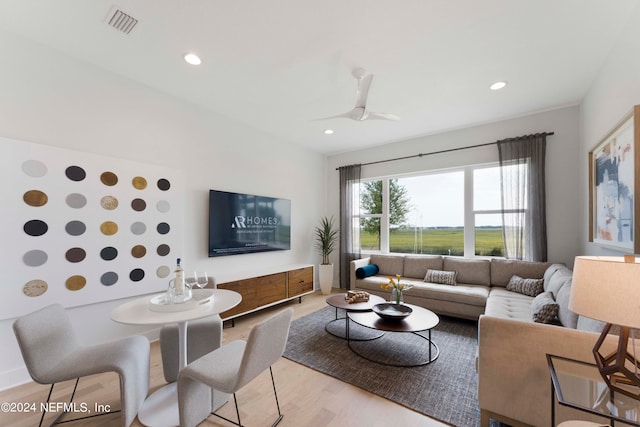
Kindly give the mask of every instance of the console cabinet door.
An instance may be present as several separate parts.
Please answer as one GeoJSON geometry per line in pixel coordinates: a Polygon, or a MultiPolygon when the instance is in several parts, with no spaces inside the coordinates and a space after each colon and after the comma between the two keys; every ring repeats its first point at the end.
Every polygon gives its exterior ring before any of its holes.
{"type": "Polygon", "coordinates": [[[288,297],[292,297],[303,294],[309,292],[313,290],[313,267],[306,267],[294,270],[288,271],[288,297]]]}
{"type": "Polygon", "coordinates": [[[286,272],[273,274],[231,282],[219,284],[218,288],[236,291],[242,295],[242,300],[240,304],[229,310],[220,314],[222,319],[239,314],[252,311],[262,306],[286,299],[286,272]]]}

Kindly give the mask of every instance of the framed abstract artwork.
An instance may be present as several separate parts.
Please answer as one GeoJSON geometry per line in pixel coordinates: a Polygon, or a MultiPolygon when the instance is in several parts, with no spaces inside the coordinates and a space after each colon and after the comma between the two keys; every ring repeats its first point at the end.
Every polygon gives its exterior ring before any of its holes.
{"type": "Polygon", "coordinates": [[[590,185],[589,190],[590,212],[590,241],[594,243],[627,253],[640,253],[640,239],[637,229],[640,218],[640,205],[635,193],[640,186],[639,173],[637,169],[640,165],[640,106],[634,106],[631,112],[625,116],[622,120],[589,154],[589,173],[590,185]]]}

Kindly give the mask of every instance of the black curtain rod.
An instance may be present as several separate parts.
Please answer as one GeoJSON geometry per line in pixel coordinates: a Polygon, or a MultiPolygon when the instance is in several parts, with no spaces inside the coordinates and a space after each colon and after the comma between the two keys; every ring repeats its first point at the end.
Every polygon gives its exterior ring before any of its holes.
{"type": "MultiPolygon", "coordinates": [[[[498,144],[498,140],[494,142],[474,145],[443,150],[427,153],[418,153],[420,154],[389,159],[370,162],[360,164],[363,166],[394,161],[426,156],[431,155],[462,150],[481,147],[486,146],[498,144]]],[[[550,136],[554,135],[554,132],[544,132],[545,136],[550,136]]],[[[339,167],[335,169],[339,171],[339,167]]]]}

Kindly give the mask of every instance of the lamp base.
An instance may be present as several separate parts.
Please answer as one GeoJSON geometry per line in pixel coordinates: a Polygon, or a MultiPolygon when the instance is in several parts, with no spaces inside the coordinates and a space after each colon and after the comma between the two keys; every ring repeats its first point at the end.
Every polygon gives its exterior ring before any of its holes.
{"type": "Polygon", "coordinates": [[[593,349],[594,356],[601,375],[604,380],[610,389],[614,390],[634,399],[640,400],[640,379],[637,374],[640,368],[640,364],[633,355],[628,352],[630,328],[620,326],[620,333],[618,337],[618,345],[616,350],[606,355],[601,354],[602,346],[613,325],[607,323],[593,349]]]}

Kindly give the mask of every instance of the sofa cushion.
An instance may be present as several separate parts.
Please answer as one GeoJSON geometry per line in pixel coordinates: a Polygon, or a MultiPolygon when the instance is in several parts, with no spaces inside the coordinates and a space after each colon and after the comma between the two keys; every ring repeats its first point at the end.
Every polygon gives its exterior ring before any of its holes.
{"type": "Polygon", "coordinates": [[[406,255],[404,259],[404,277],[420,279],[424,278],[428,269],[442,270],[443,260],[442,256],[437,255],[415,256],[406,255]]]}
{"type": "Polygon", "coordinates": [[[543,279],[539,279],[523,278],[517,275],[513,275],[508,283],[506,288],[507,290],[515,292],[534,297],[538,295],[543,292],[543,279]]]}
{"type": "Polygon", "coordinates": [[[443,270],[457,272],[457,283],[466,284],[472,284],[488,286],[490,285],[490,261],[483,259],[474,259],[454,257],[444,257],[443,270]]]}
{"type": "Polygon", "coordinates": [[[405,301],[409,301],[407,297],[420,297],[435,300],[475,306],[485,307],[489,293],[489,288],[484,286],[472,285],[463,285],[459,284],[455,286],[444,286],[440,284],[429,283],[421,281],[408,281],[415,286],[408,291],[404,292],[405,296],[405,301]]]}
{"type": "Polygon", "coordinates": [[[447,271],[428,269],[425,276],[424,281],[432,283],[450,285],[456,285],[456,279],[457,271],[447,271]]]}
{"type": "Polygon", "coordinates": [[[514,260],[510,260],[495,258],[491,258],[491,286],[497,286],[506,287],[510,279],[513,275],[517,275],[521,277],[532,278],[543,278],[544,273],[551,264],[546,262],[534,262],[514,260]]]}
{"type": "Polygon", "coordinates": [[[544,283],[544,290],[552,293],[556,297],[560,289],[567,281],[571,281],[572,277],[572,271],[566,267],[563,266],[562,268],[556,269],[544,283]]]}
{"type": "Polygon", "coordinates": [[[404,256],[382,255],[373,254],[370,258],[370,264],[375,264],[378,266],[379,270],[378,274],[386,276],[394,276],[397,274],[404,275],[403,271],[404,261],[404,256]]]}
{"type": "Polygon", "coordinates": [[[486,304],[485,315],[527,322],[533,322],[531,311],[531,304],[533,297],[528,296],[507,290],[503,287],[492,287],[486,304]]]}
{"type": "Polygon", "coordinates": [[[552,275],[557,271],[563,269],[567,269],[566,265],[554,263],[556,264],[554,264],[550,265],[545,271],[543,278],[545,282],[549,282],[551,278],[552,275]]]}
{"type": "Polygon", "coordinates": [[[531,313],[534,321],[540,323],[554,323],[558,317],[559,306],[553,298],[553,293],[547,291],[540,294],[534,298],[531,304],[531,313]]]}
{"type": "Polygon", "coordinates": [[[360,279],[367,277],[372,276],[378,273],[379,269],[379,267],[375,264],[370,264],[356,269],[356,277],[360,279]]]}
{"type": "Polygon", "coordinates": [[[571,279],[567,280],[558,292],[556,298],[559,308],[558,314],[558,318],[563,326],[575,329],[577,328],[578,320],[578,315],[568,308],[571,291],[571,279]]]}

